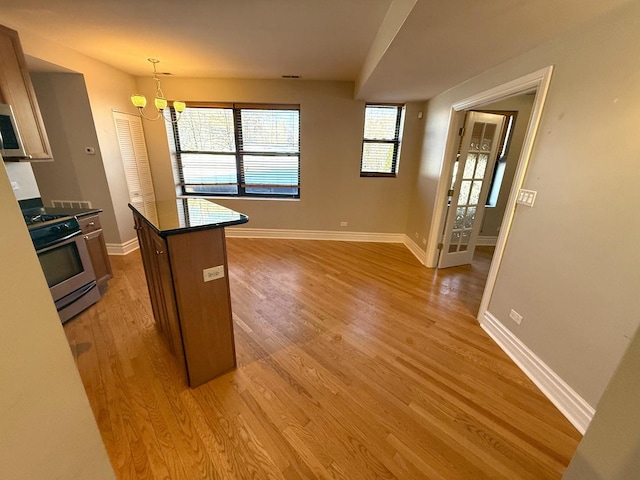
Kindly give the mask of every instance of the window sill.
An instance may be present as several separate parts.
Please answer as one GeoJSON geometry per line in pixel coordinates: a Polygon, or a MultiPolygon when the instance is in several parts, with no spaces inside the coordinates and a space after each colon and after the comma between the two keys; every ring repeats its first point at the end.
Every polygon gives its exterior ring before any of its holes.
{"type": "Polygon", "coordinates": [[[396,178],[398,174],[394,173],[383,173],[365,172],[361,172],[359,177],[379,177],[392,178],[396,178]]]}
{"type": "Polygon", "coordinates": [[[198,199],[211,200],[229,200],[236,201],[240,200],[257,201],[275,201],[294,202],[298,202],[302,199],[298,198],[274,197],[273,198],[267,197],[254,197],[232,196],[213,196],[183,195],[179,195],[175,198],[180,199],[192,199],[194,198],[198,199]]]}

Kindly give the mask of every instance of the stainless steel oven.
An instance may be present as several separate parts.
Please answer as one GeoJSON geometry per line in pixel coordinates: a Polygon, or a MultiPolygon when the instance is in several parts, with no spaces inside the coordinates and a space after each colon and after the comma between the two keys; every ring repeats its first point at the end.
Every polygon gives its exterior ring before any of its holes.
{"type": "Polygon", "coordinates": [[[30,234],[51,293],[62,322],[68,320],[99,300],[100,294],[96,284],[95,275],[85,241],[81,234],[80,228],[76,219],[72,217],[65,217],[48,219],[45,217],[42,222],[36,221],[29,225],[30,234]]]}

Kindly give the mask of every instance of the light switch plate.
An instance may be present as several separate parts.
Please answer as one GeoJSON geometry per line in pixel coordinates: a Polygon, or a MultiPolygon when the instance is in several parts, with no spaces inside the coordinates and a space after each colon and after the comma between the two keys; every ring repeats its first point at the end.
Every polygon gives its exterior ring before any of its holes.
{"type": "Polygon", "coordinates": [[[537,192],[530,190],[520,189],[518,193],[517,202],[515,203],[531,207],[533,207],[537,192]]]}
{"type": "Polygon", "coordinates": [[[224,277],[224,265],[219,265],[219,266],[208,268],[203,270],[203,276],[204,282],[207,282],[224,277]]]}

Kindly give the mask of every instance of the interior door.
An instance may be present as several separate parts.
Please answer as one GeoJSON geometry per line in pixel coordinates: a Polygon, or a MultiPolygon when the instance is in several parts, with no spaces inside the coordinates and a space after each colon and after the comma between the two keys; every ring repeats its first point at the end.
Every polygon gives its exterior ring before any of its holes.
{"type": "Polygon", "coordinates": [[[504,124],[505,116],[472,111],[468,113],[453,176],[446,222],[442,240],[440,244],[441,249],[438,268],[444,268],[471,263],[481,225],[492,174],[498,152],[500,135],[504,124]]]}

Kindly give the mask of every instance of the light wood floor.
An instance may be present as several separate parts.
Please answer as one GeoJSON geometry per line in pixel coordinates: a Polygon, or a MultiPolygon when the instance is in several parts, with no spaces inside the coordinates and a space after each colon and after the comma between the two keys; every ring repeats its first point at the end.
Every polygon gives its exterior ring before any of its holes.
{"type": "Polygon", "coordinates": [[[114,271],[108,293],[99,303],[64,326],[113,466],[120,479],[363,479],[560,479],[581,436],[479,327],[475,319],[490,258],[485,252],[474,265],[435,272],[422,267],[402,245],[387,244],[244,239],[227,239],[239,368],[194,390],[186,387],[154,326],[139,254],[111,258],[114,271]]]}

